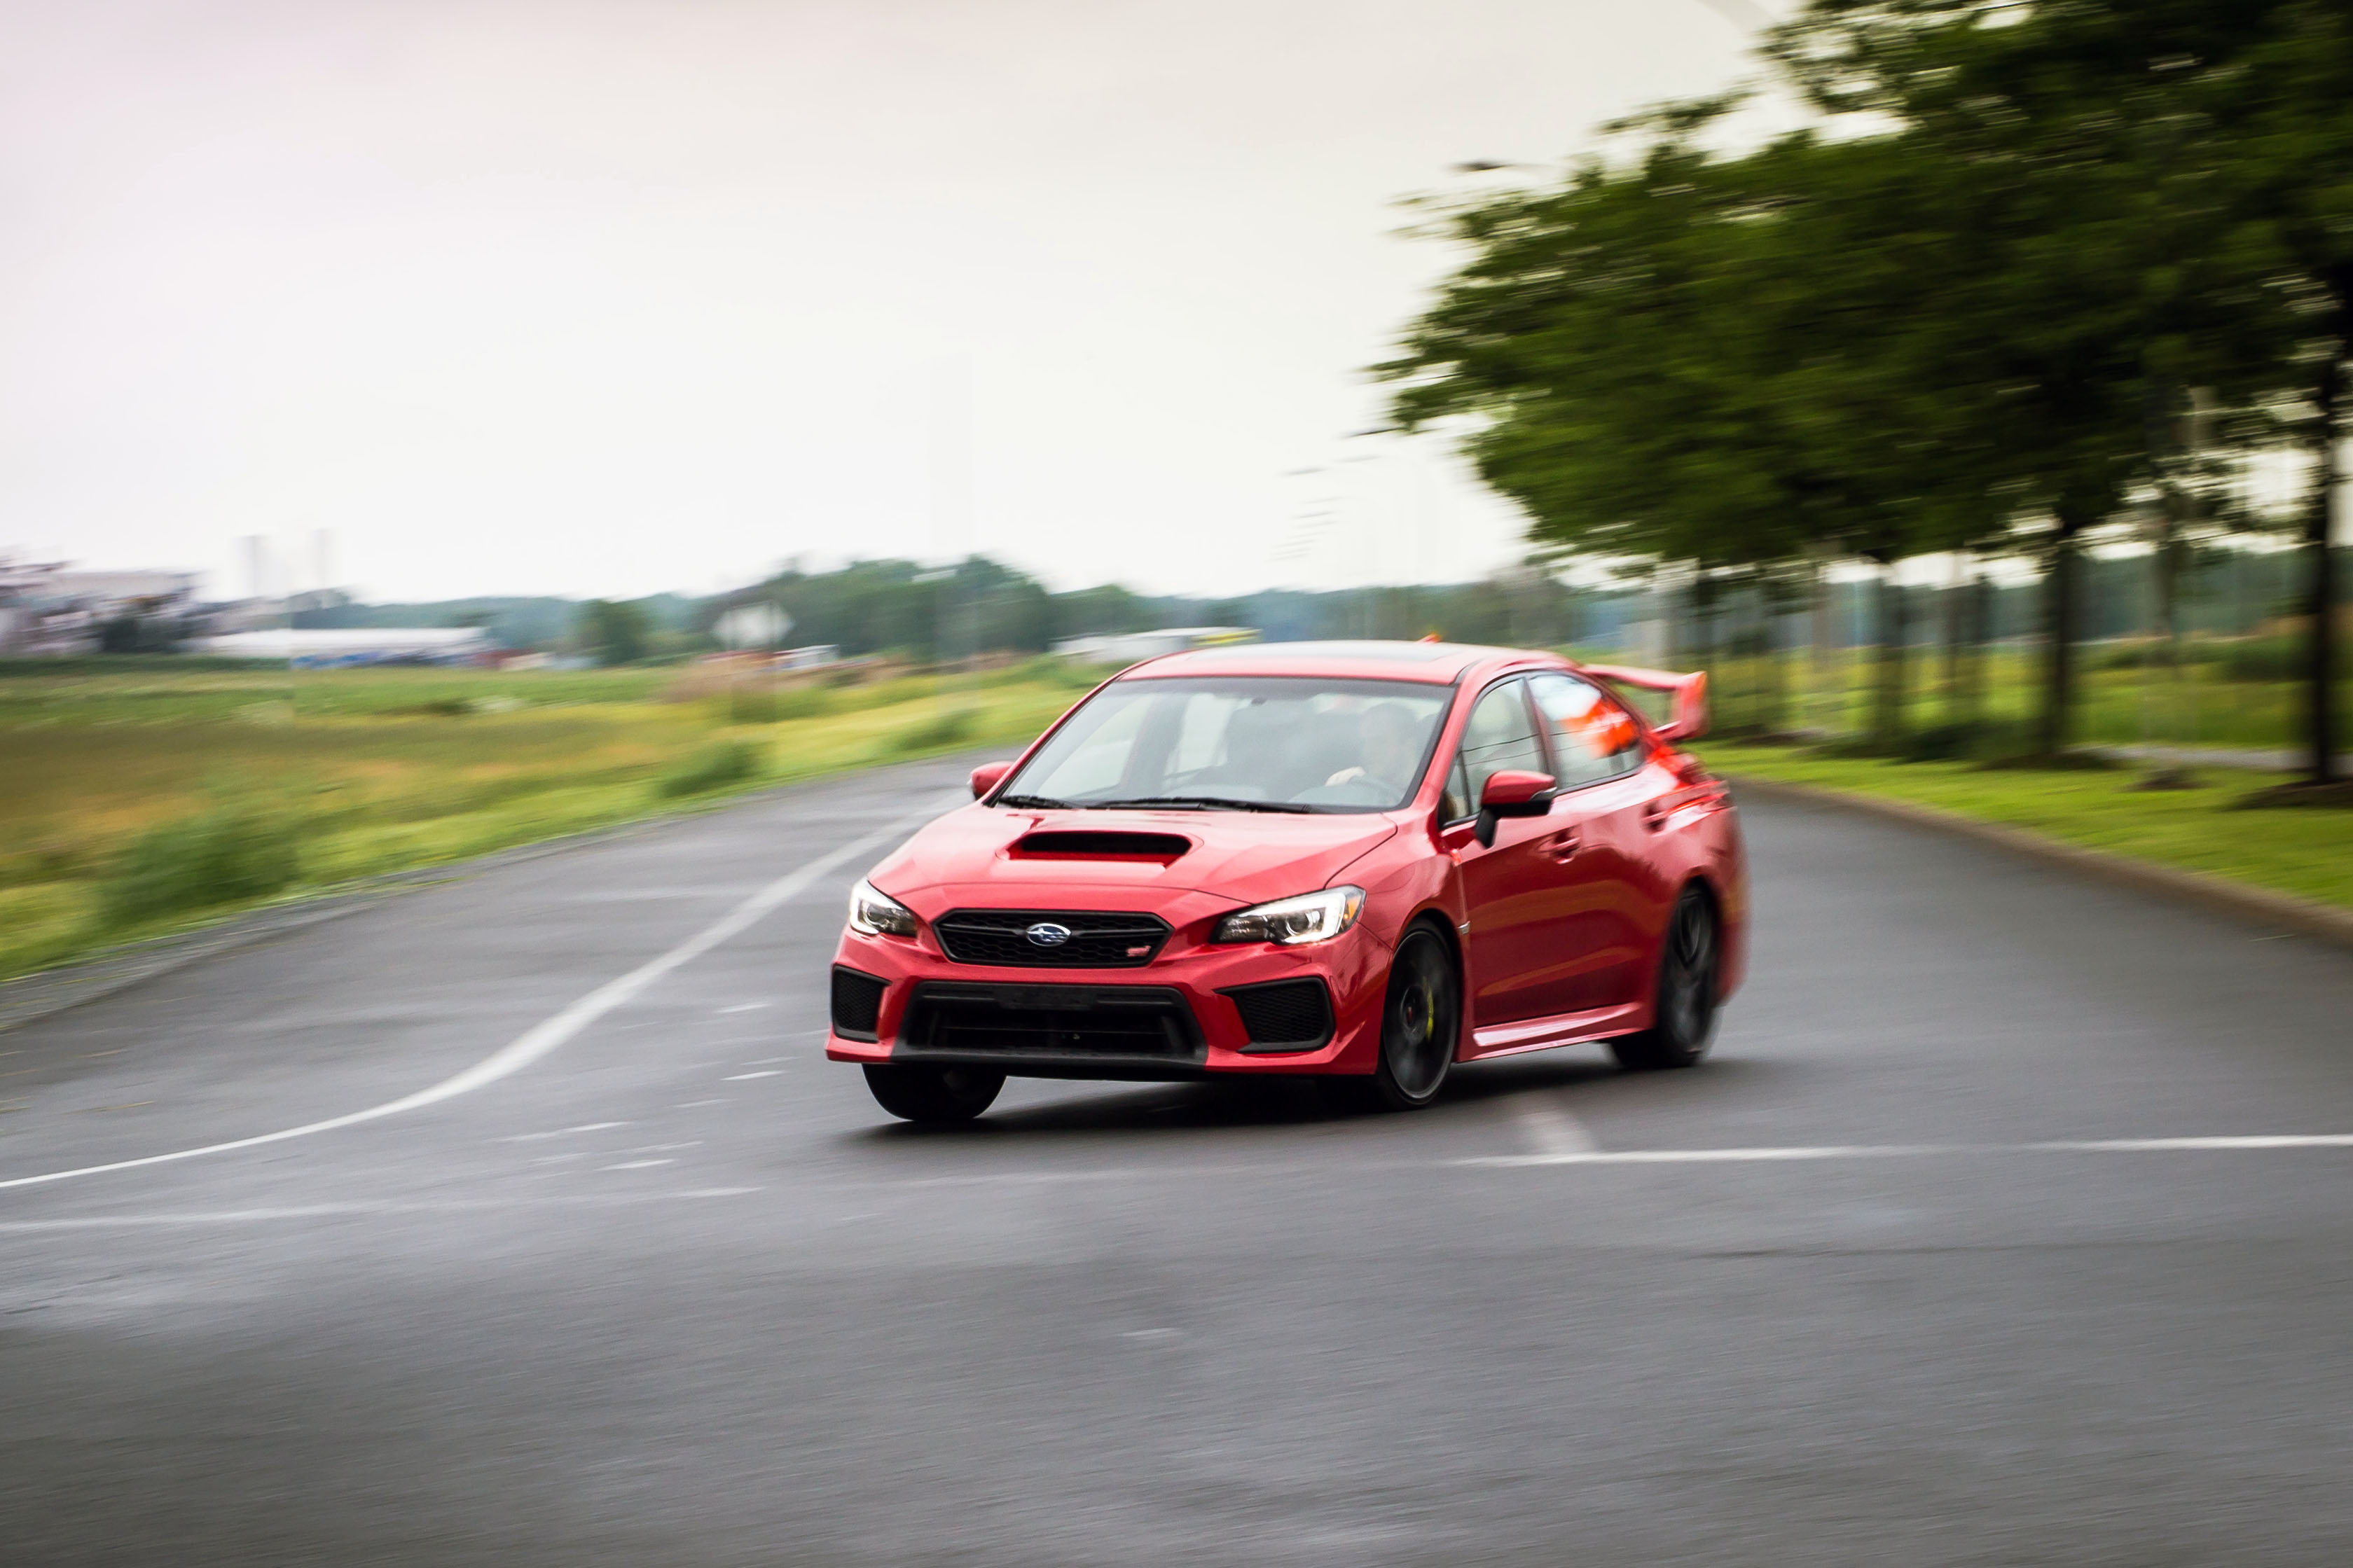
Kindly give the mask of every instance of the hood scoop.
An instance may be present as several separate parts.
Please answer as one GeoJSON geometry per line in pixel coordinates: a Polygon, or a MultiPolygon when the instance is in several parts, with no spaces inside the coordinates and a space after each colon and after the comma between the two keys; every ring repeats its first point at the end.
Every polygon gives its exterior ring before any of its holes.
{"type": "Polygon", "coordinates": [[[1027,834],[1008,847],[1010,855],[1017,858],[1144,861],[1166,865],[1191,851],[1193,841],[1180,835],[1130,831],[1041,831],[1027,834]]]}

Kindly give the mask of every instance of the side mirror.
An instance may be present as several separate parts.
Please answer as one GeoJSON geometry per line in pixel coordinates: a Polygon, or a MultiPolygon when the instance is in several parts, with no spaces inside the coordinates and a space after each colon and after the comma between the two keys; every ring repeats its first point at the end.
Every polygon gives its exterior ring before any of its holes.
{"type": "Polygon", "coordinates": [[[983,799],[996,789],[1014,765],[1011,761],[1000,761],[983,764],[972,770],[969,776],[969,784],[974,799],[983,799]]]}
{"type": "Polygon", "coordinates": [[[1495,822],[1500,818],[1545,816],[1557,792],[1554,779],[1544,773],[1519,770],[1503,770],[1490,775],[1482,789],[1475,834],[1482,846],[1493,846],[1495,822]]]}

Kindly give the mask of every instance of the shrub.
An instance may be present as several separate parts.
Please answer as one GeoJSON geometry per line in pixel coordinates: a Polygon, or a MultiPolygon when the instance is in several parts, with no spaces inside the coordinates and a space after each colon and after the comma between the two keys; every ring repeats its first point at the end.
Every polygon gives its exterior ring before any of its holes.
{"type": "Polygon", "coordinates": [[[729,688],[726,710],[728,721],[740,724],[774,722],[778,717],[778,695],[772,689],[746,683],[735,683],[729,688]]]}
{"type": "Polygon", "coordinates": [[[810,683],[779,690],[762,684],[740,682],[730,687],[728,701],[728,721],[738,723],[760,723],[825,716],[839,710],[844,706],[831,690],[810,683]]]}
{"type": "Polygon", "coordinates": [[[113,926],[130,925],[164,915],[269,896],[296,882],[300,868],[299,827],[291,813],[257,801],[225,801],[197,815],[158,825],[133,841],[103,885],[102,917],[113,926]]]}
{"type": "Polygon", "coordinates": [[[979,715],[969,708],[944,710],[900,731],[892,739],[891,748],[895,753],[907,754],[954,747],[969,739],[976,729],[979,715]]]}
{"type": "Polygon", "coordinates": [[[761,748],[746,739],[716,742],[699,750],[660,776],[657,792],[664,797],[677,797],[704,793],[735,784],[758,774],[763,762],[761,748]]]}
{"type": "Polygon", "coordinates": [[[2232,643],[2222,659],[2225,679],[2242,682],[2268,682],[2303,679],[2306,672],[2310,654],[2306,637],[2300,634],[2294,636],[2248,637],[2232,643]]]}
{"type": "Polygon", "coordinates": [[[1902,760],[1908,762],[1939,762],[1963,760],[1973,756],[1985,738],[1981,732],[1984,726],[1955,721],[1914,731],[1905,738],[1901,752],[1902,760]]]}

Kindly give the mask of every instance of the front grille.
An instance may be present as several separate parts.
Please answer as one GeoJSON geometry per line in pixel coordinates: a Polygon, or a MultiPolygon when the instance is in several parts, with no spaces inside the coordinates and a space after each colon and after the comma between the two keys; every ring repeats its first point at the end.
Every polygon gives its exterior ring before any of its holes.
{"type": "Polygon", "coordinates": [[[1235,987],[1220,992],[1234,1002],[1248,1035],[1250,1050],[1307,1051],[1320,1048],[1333,1037],[1334,1023],[1328,990],[1320,979],[1302,978],[1235,987]]]}
{"type": "Polygon", "coordinates": [[[887,983],[880,978],[838,965],[831,970],[831,1019],[833,1030],[842,1037],[868,1042],[876,1041],[881,1006],[887,983]]]}
{"type": "Polygon", "coordinates": [[[1038,1066],[1095,1070],[1106,1067],[1199,1067],[1206,1058],[1205,1044],[1190,1008],[1178,990],[1158,986],[1033,985],[923,982],[913,993],[892,1057],[900,1061],[935,1058],[1004,1060],[1013,1071],[1038,1066]]]}
{"type": "Polygon", "coordinates": [[[1029,968],[1129,968],[1149,964],[1171,932],[1168,924],[1152,915],[1132,912],[989,910],[952,910],[933,925],[944,952],[951,960],[963,963],[1029,968]],[[1057,945],[1039,944],[1024,934],[1038,925],[1058,926],[1071,933],[1068,940],[1057,945]]]}

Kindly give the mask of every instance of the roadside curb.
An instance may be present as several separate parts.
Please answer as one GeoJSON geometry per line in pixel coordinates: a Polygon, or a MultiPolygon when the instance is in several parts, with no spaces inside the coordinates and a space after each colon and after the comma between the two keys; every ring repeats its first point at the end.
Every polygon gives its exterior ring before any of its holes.
{"type": "Polygon", "coordinates": [[[2104,880],[2289,930],[2353,951],[2353,913],[2285,894],[2247,886],[2207,874],[2172,868],[2067,844],[2021,829],[1977,819],[1941,808],[1839,790],[1729,774],[1736,795],[1854,809],[1900,822],[1987,843],[2047,864],[2059,866],[2104,880]]]}

